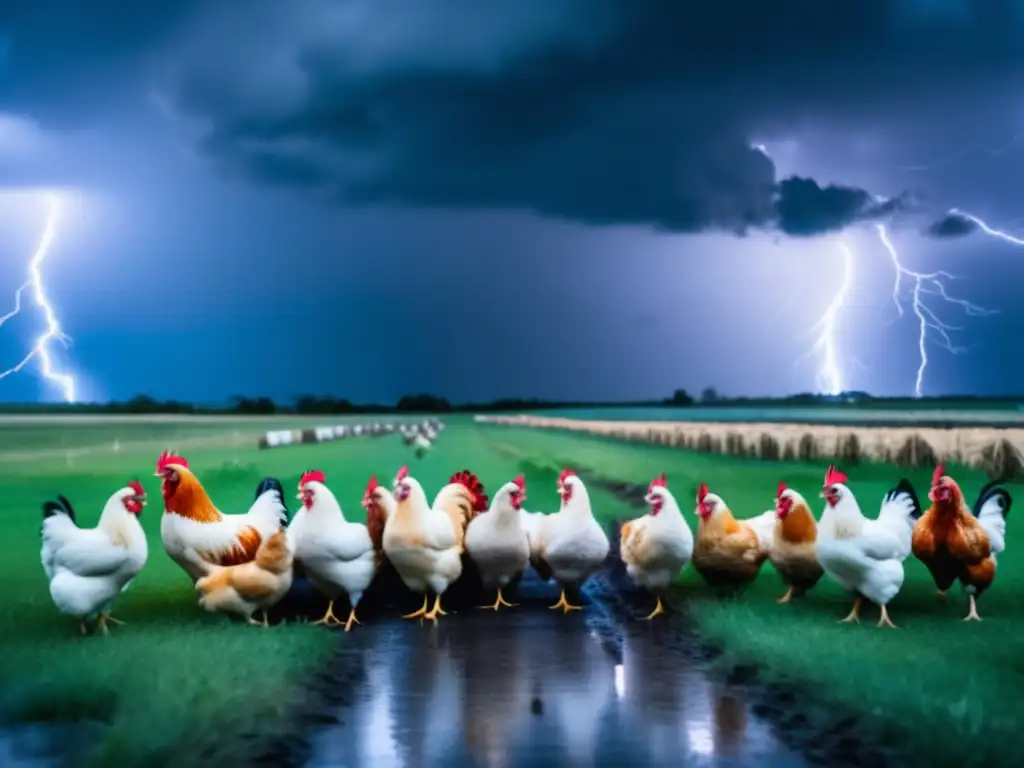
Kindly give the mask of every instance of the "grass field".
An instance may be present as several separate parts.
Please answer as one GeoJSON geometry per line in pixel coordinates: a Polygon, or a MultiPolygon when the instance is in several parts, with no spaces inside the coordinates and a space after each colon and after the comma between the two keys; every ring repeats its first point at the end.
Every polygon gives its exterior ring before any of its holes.
{"type": "MultiPolygon", "coordinates": [[[[266,428],[266,420],[176,427],[169,433],[163,424],[101,424],[70,427],[45,421],[21,425],[18,434],[0,427],[0,521],[6,528],[7,556],[0,564],[5,596],[0,612],[4,651],[0,656],[0,711],[8,720],[91,719],[103,724],[90,756],[93,763],[128,765],[244,761],[289,727],[309,676],[326,660],[338,635],[314,626],[285,626],[264,630],[234,625],[199,612],[188,579],[166,558],[159,541],[160,501],[152,473],[155,456],[162,448],[191,444],[186,454],[215,501],[226,511],[244,510],[260,477],[272,473],[291,489],[304,469],[321,467],[353,520],[362,516],[358,501],[370,473],[386,479],[406,460],[427,488],[437,487],[466,464],[492,489],[520,471],[526,472],[531,508],[554,509],[556,475],[563,464],[587,469],[608,478],[644,483],[663,470],[689,513],[693,490],[703,480],[743,517],[769,508],[779,479],[815,498],[825,467],[728,458],[546,431],[475,425],[462,416],[450,420],[434,451],[419,463],[412,460],[395,435],[259,452],[248,437],[266,428]],[[39,503],[58,491],[71,497],[85,523],[91,525],[109,494],[139,476],[154,499],[142,517],[150,538],[150,563],[121,601],[116,615],[130,623],[107,638],[79,638],[73,622],[58,614],[49,599],[38,559],[39,503]],[[46,457],[26,460],[26,442],[46,457]],[[76,446],[71,459],[60,441],[76,446]]],[[[1011,514],[1008,551],[992,590],[979,602],[983,623],[960,623],[967,601],[951,591],[948,605],[939,605],[923,565],[910,560],[906,586],[890,607],[898,631],[836,624],[850,606],[842,592],[825,580],[806,600],[785,607],[773,603],[782,590],[770,567],[740,600],[712,599],[689,568],[679,586],[703,636],[726,649],[728,658],[761,664],[765,674],[797,683],[808,712],[835,713],[837,704],[863,715],[862,730],[903,746],[937,765],[1007,764],[1024,754],[1016,733],[1024,708],[1019,691],[1024,683],[1024,559],[1015,557],[1019,525],[1011,514]]],[[[893,467],[847,467],[853,488],[867,511],[900,476],[893,467]]],[[[595,510],[604,519],[637,514],[608,494],[592,488],[595,510]]],[[[970,471],[951,468],[970,497],[983,479],[970,471]]],[[[919,489],[927,485],[928,471],[910,476],[919,489]]]]}

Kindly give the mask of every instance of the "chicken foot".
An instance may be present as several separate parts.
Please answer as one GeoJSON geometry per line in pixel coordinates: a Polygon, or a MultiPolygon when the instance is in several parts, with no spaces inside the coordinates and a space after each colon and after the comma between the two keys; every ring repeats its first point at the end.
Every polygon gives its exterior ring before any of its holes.
{"type": "Polygon", "coordinates": [[[437,622],[439,616],[443,616],[448,614],[441,609],[441,595],[436,595],[434,604],[430,611],[423,614],[422,618],[431,621],[437,622]]]}
{"type": "Polygon", "coordinates": [[[344,631],[349,632],[353,624],[361,625],[356,616],[355,607],[351,607],[349,617],[344,624],[344,631]]]}
{"type": "Polygon", "coordinates": [[[106,622],[119,626],[123,626],[127,623],[114,617],[109,614],[106,614],[106,622]]]}
{"type": "Polygon", "coordinates": [[[891,620],[887,612],[887,607],[883,604],[880,608],[881,612],[880,618],[877,627],[883,627],[898,628],[891,620]]]}
{"type": "Polygon", "coordinates": [[[502,588],[499,587],[497,591],[497,597],[495,603],[491,605],[477,606],[481,609],[491,609],[495,611],[499,610],[500,607],[514,607],[519,604],[510,603],[505,600],[502,593],[502,588]]]}
{"type": "Polygon", "coordinates": [[[314,625],[319,625],[334,626],[341,625],[343,622],[336,617],[333,611],[334,600],[330,600],[326,611],[323,617],[319,620],[312,623],[314,625]]]}
{"type": "Polygon", "coordinates": [[[852,609],[849,615],[840,621],[839,623],[850,623],[852,622],[859,623],[860,617],[860,612],[863,601],[862,596],[856,596],[852,609]]]}
{"type": "Polygon", "coordinates": [[[789,586],[787,592],[780,598],[776,601],[778,604],[782,604],[789,603],[795,596],[795,590],[793,586],[789,586]]]}
{"type": "Polygon", "coordinates": [[[656,605],[653,611],[643,619],[647,620],[651,620],[655,617],[659,615],[663,614],[667,612],[664,607],[662,602],[661,597],[656,595],[656,605]]]}
{"type": "Polygon", "coordinates": [[[423,604],[421,608],[411,613],[402,616],[403,619],[411,619],[422,618],[426,615],[428,608],[428,597],[426,593],[423,594],[423,604]]]}
{"type": "Polygon", "coordinates": [[[556,604],[548,607],[553,610],[561,609],[565,615],[571,611],[576,610],[582,610],[582,606],[572,604],[567,601],[566,594],[566,590],[562,589],[561,595],[559,600],[556,604]]]}
{"type": "Polygon", "coordinates": [[[969,595],[970,607],[969,614],[962,621],[981,621],[981,617],[978,615],[976,605],[976,599],[974,595],[969,595]]]}

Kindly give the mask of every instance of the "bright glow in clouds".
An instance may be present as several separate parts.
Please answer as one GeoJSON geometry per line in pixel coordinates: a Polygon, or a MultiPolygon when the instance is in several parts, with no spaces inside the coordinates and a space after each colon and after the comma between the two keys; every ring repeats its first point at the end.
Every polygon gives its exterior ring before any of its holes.
{"type": "Polygon", "coordinates": [[[844,264],[843,281],[829,306],[813,329],[821,331],[811,351],[820,353],[822,361],[816,377],[816,384],[819,390],[827,394],[838,394],[846,388],[840,367],[837,334],[837,320],[843,307],[852,283],[854,254],[846,243],[840,243],[839,247],[842,253],[844,264]]]}
{"type": "Polygon", "coordinates": [[[71,403],[75,402],[75,381],[71,375],[57,371],[51,354],[54,343],[61,343],[66,349],[71,339],[64,334],[54,308],[46,293],[42,268],[56,234],[61,208],[61,199],[56,195],[46,195],[49,210],[45,226],[37,247],[29,262],[27,280],[15,293],[14,309],[0,317],[0,327],[21,312],[23,295],[26,291],[31,290],[34,303],[44,316],[46,327],[42,334],[38,336],[28,353],[15,366],[0,373],[0,380],[19,372],[31,361],[38,358],[43,377],[58,386],[66,402],[71,403]]]}

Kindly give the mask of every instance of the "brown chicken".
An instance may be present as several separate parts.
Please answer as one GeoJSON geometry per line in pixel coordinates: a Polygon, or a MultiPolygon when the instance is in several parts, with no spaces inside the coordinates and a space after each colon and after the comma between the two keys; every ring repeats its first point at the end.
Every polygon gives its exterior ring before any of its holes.
{"type": "Polygon", "coordinates": [[[796,491],[787,487],[784,482],[779,482],[776,503],[776,522],[769,554],[769,559],[788,588],[787,593],[776,602],[784,603],[801,596],[818,583],[824,572],[816,557],[817,524],[804,497],[796,491]]]}
{"type": "Polygon", "coordinates": [[[917,522],[913,530],[912,553],[927,566],[938,588],[940,599],[945,599],[946,591],[959,579],[969,597],[970,609],[964,620],[980,620],[975,601],[993,582],[996,570],[996,555],[1005,549],[1005,518],[1009,511],[1011,500],[1009,493],[996,482],[989,483],[981,491],[972,511],[966,506],[961,489],[952,478],[944,474],[944,466],[940,464],[935,470],[929,495],[932,505],[917,522]]]}
{"type": "Polygon", "coordinates": [[[262,542],[254,560],[243,564],[223,567],[215,566],[210,574],[197,580],[195,587],[200,596],[199,605],[209,612],[231,613],[243,617],[249,624],[260,625],[252,616],[256,610],[262,610],[263,617],[262,626],[268,626],[267,611],[286,595],[291,586],[293,578],[293,552],[286,529],[282,529],[262,542]]]}
{"type": "Polygon", "coordinates": [[[696,512],[700,519],[695,548],[692,560],[695,570],[712,586],[739,586],[754,580],[768,556],[776,514],[771,510],[749,520],[737,521],[723,499],[717,495],[709,493],[706,485],[702,483],[698,491],[696,512]]]}

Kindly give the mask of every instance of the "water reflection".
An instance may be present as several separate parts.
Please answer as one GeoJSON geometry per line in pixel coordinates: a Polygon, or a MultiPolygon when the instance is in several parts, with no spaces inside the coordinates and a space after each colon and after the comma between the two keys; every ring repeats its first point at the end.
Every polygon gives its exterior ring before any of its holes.
{"type": "Polygon", "coordinates": [[[718,685],[688,663],[670,626],[640,625],[608,642],[613,626],[594,627],[594,617],[567,616],[525,607],[496,614],[482,611],[449,617],[440,627],[421,627],[417,622],[392,622],[366,626],[346,638],[351,664],[362,669],[363,682],[354,682],[354,698],[337,714],[341,723],[316,735],[311,766],[480,766],[484,768],[512,768],[516,766],[677,766],[682,764],[803,766],[807,764],[774,740],[766,725],[753,716],[739,692],[718,685]]]}

